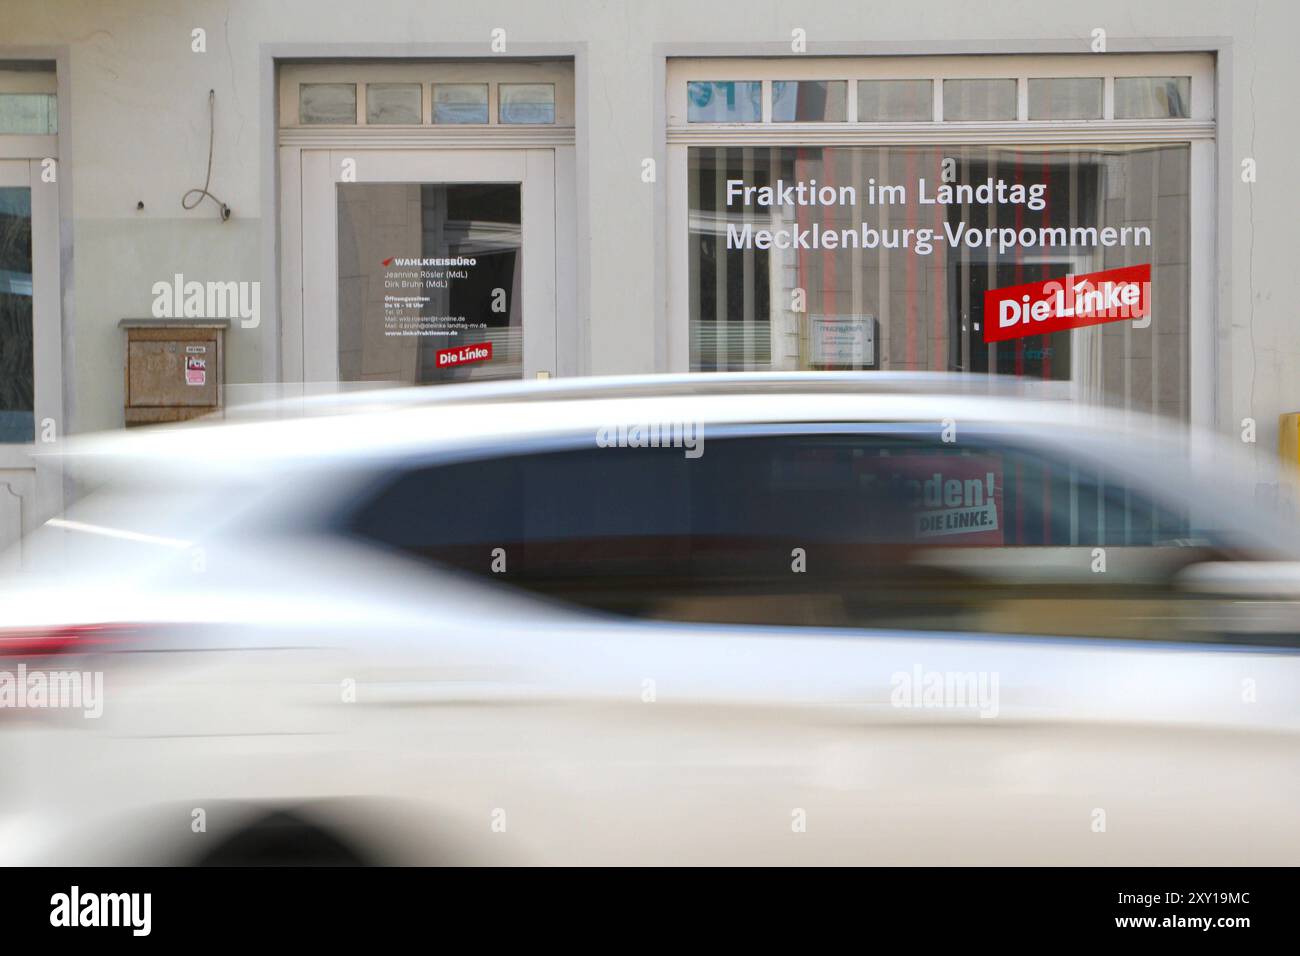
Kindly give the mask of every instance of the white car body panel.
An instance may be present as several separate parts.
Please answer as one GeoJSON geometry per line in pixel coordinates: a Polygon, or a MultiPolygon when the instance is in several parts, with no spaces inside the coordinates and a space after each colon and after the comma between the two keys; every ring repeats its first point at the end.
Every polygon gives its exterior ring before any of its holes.
{"type": "MultiPolygon", "coordinates": [[[[12,771],[0,786],[0,863],[188,863],[268,807],[292,807],[363,845],[385,863],[1296,864],[1300,854],[1300,654],[1285,648],[842,629],[683,624],[617,619],[516,595],[356,543],[270,535],[256,541],[213,522],[214,534],[175,539],[148,571],[78,572],[12,586],[0,626],[37,626],[57,603],[59,619],[153,622],[159,635],[127,653],[85,657],[104,670],[106,706],[99,720],[68,712],[0,713],[0,757],[12,771]],[[998,675],[997,713],[893,705],[893,674],[924,670],[998,675]],[[207,832],[193,831],[194,810],[204,809],[207,832]]],[[[734,423],[924,421],[990,422],[1053,431],[1061,442],[1098,431],[1098,414],[1069,405],[938,394],[819,394],[791,384],[774,393],[511,400],[367,408],[355,395],[316,417],[146,431],[75,443],[77,456],[120,474],[169,482],[186,473],[266,489],[270,508],[290,498],[310,508],[311,474],[328,475],[358,462],[474,448],[488,453],[624,421],[696,421],[716,430],[734,423]]]]}

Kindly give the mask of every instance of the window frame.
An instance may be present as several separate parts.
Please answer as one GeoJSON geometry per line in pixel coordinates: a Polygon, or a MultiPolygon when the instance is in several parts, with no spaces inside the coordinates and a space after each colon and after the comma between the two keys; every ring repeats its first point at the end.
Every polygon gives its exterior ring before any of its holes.
{"type": "Polygon", "coordinates": [[[668,57],[665,68],[667,197],[666,372],[690,372],[689,149],[694,146],[924,146],[928,145],[1091,146],[1176,143],[1190,146],[1190,194],[1207,199],[1189,204],[1188,370],[1188,419],[1194,426],[1213,427],[1215,395],[1216,250],[1218,191],[1215,176],[1217,141],[1215,56],[1211,53],[1114,53],[1103,57],[1073,54],[759,58],[753,57],[668,57]],[[686,123],[686,80],[757,79],[763,80],[762,123],[686,123]],[[1114,79],[1118,76],[1191,76],[1191,107],[1188,119],[1114,120],[1114,79]],[[848,79],[848,122],[771,123],[772,81],[803,79],[848,79]],[[929,122],[857,122],[857,83],[861,79],[932,79],[933,114],[929,122]],[[1027,120],[1029,78],[1099,77],[1103,80],[1103,118],[1098,120],[1027,120]],[[1009,121],[943,121],[943,79],[1017,79],[1017,119],[1009,121]]]}

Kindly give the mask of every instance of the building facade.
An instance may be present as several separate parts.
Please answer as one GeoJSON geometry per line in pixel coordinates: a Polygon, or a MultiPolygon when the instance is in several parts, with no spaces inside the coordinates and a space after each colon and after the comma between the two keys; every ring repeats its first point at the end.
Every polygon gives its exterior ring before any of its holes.
{"type": "Polygon", "coordinates": [[[695,3],[491,2],[460,8],[401,0],[367,2],[0,2],[0,538],[12,537],[59,506],[63,485],[31,465],[31,448],[60,435],[122,427],[126,397],[124,320],[226,320],[223,381],[230,402],[274,383],[446,383],[477,379],[751,369],[884,369],[995,372],[1071,383],[1079,397],[1246,435],[1261,456],[1275,454],[1278,415],[1300,409],[1300,273],[1291,262],[1300,204],[1288,167],[1300,144],[1288,98],[1300,74],[1290,43],[1300,9],[1284,1],[1012,4],[695,3]],[[1150,308],[1134,319],[1038,333],[987,312],[1002,290],[1120,270],[1143,275],[1150,308]]]}

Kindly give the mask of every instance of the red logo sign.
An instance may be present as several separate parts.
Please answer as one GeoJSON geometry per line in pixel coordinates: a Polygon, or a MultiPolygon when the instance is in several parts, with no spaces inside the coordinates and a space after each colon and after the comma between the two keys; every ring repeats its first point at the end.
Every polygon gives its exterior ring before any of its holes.
{"type": "Polygon", "coordinates": [[[491,342],[463,346],[455,348],[436,351],[436,363],[438,367],[446,367],[491,360],[493,348],[491,342]]]}
{"type": "Polygon", "coordinates": [[[1150,263],[990,290],[984,293],[984,342],[992,342],[1148,316],[1150,309],[1150,263]]]}

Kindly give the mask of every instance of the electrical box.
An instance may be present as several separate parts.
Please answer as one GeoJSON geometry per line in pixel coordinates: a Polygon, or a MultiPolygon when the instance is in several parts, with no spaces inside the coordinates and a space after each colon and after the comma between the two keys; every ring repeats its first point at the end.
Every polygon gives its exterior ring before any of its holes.
{"type": "Polygon", "coordinates": [[[123,319],[118,325],[125,331],[125,422],[127,426],[183,421],[219,412],[223,409],[224,362],[224,339],[229,320],[123,319]]]}

